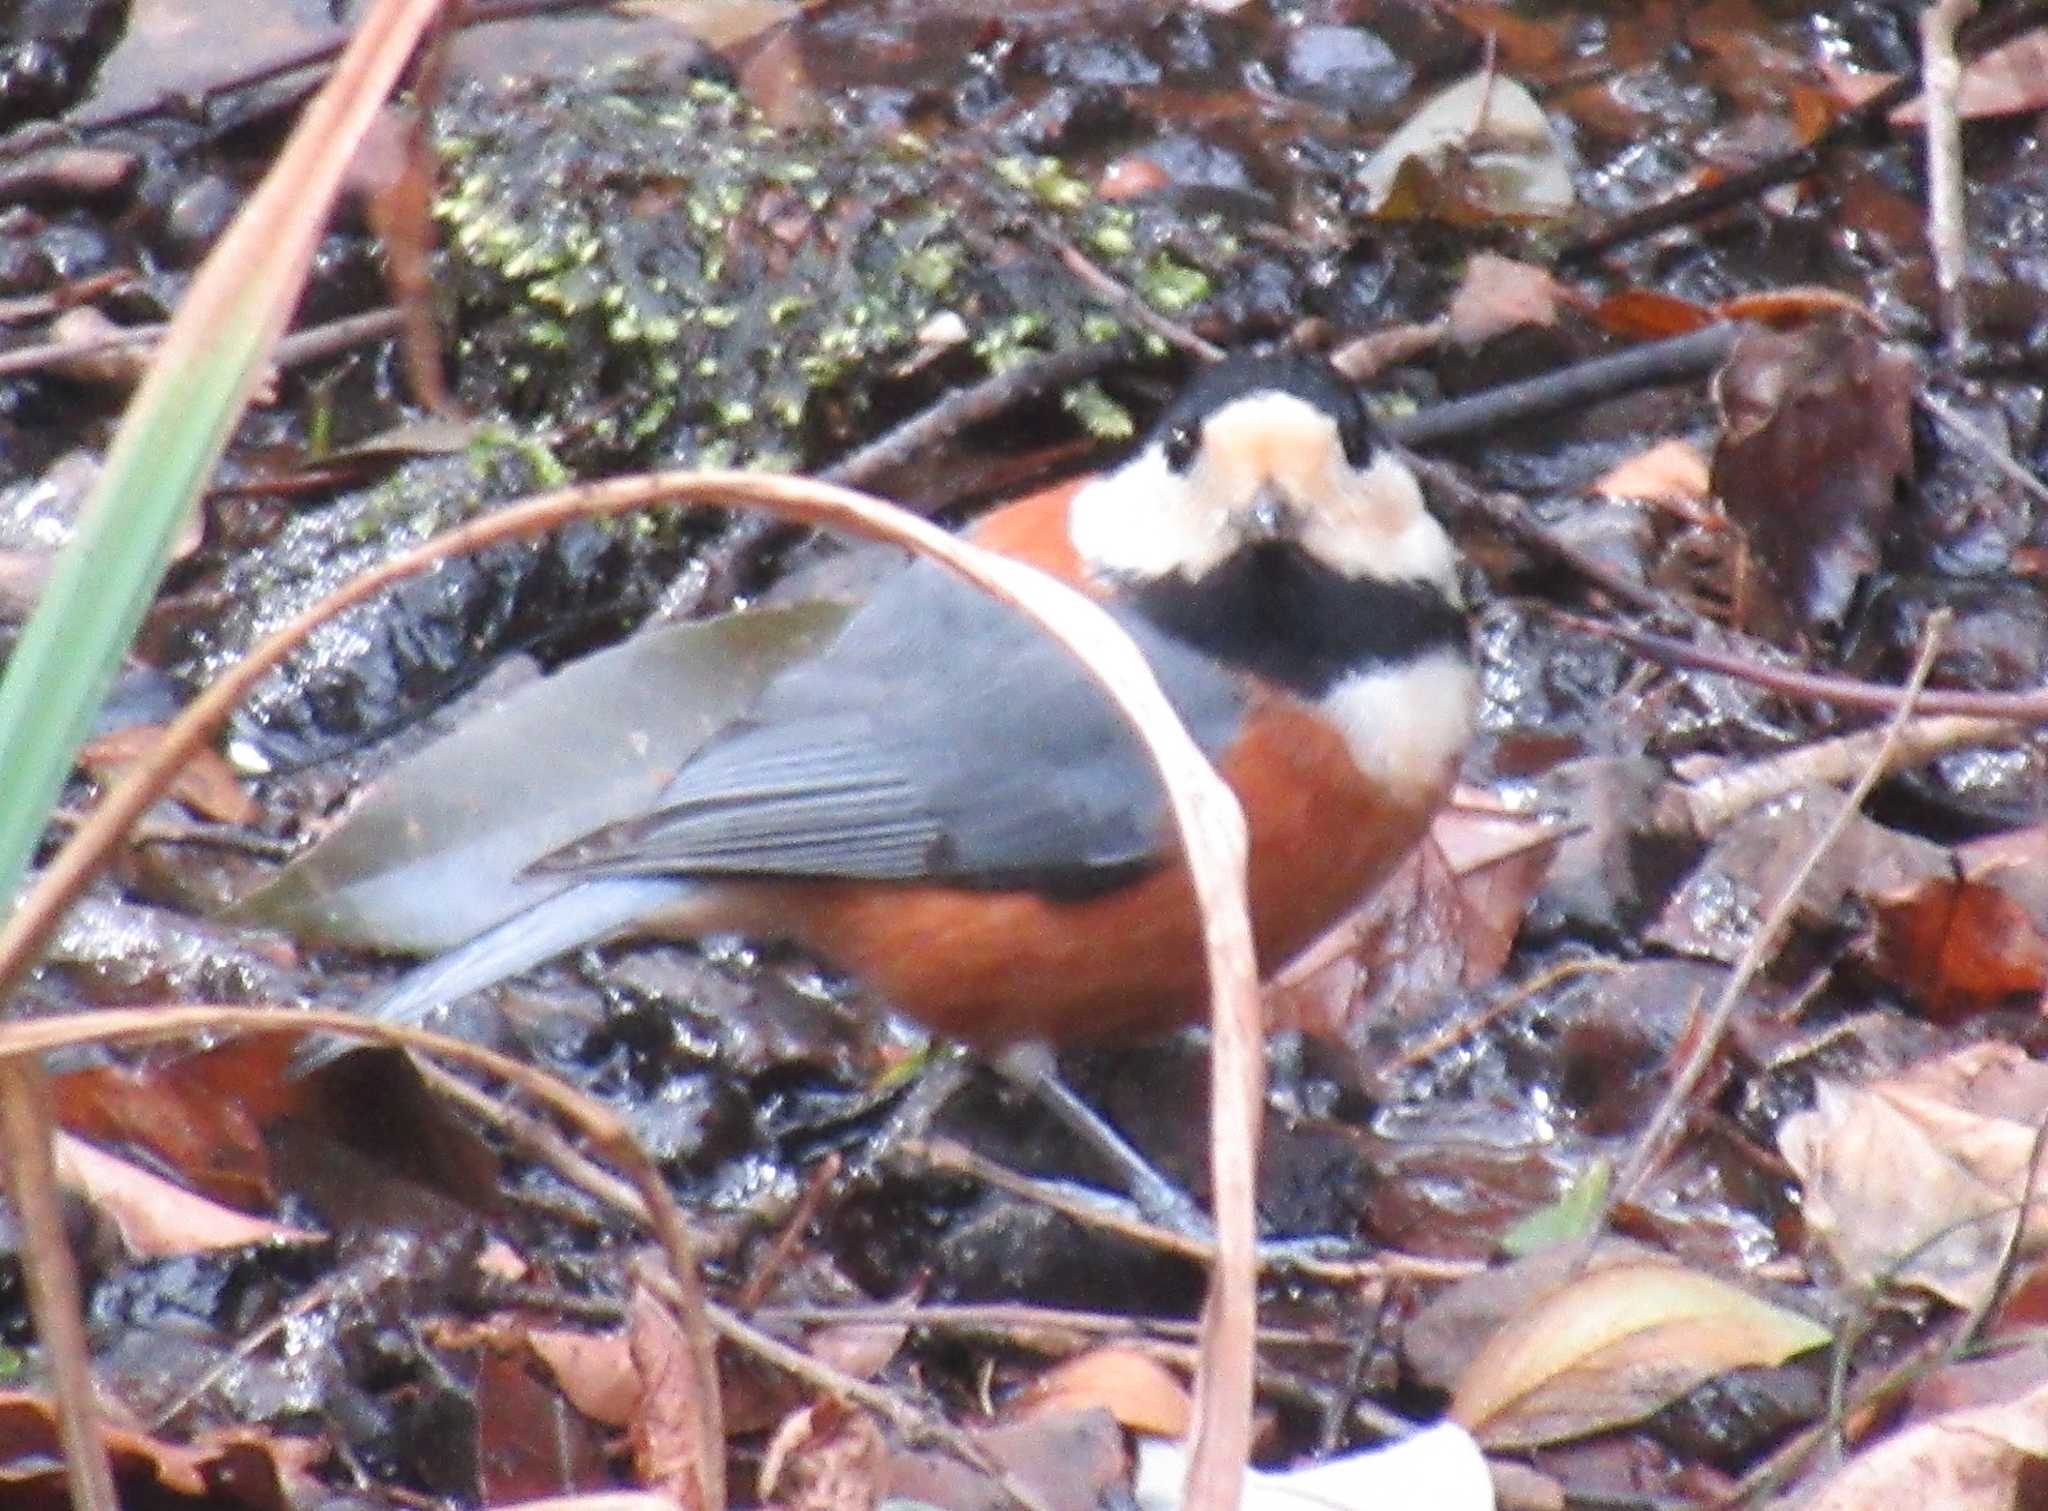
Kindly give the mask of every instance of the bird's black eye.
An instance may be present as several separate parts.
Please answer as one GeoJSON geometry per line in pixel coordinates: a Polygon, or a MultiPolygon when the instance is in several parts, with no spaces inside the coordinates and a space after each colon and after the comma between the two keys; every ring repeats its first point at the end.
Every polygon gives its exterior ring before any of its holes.
{"type": "Polygon", "coordinates": [[[1177,473],[1186,472],[1192,464],[1199,444],[1199,436],[1195,426],[1186,422],[1176,422],[1165,429],[1162,438],[1164,457],[1170,469],[1177,473]]]}

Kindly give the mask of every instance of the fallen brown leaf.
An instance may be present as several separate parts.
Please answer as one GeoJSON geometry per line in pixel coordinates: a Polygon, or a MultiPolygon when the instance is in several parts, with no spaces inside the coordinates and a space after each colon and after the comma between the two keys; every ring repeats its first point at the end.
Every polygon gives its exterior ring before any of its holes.
{"type": "Polygon", "coordinates": [[[549,1372],[570,1403],[593,1420],[610,1427],[623,1428],[634,1422],[642,1387],[624,1330],[594,1333],[565,1329],[533,1328],[525,1332],[524,1341],[549,1372]]]}
{"type": "Polygon", "coordinates": [[[139,1258],[163,1258],[262,1244],[305,1244],[325,1241],[325,1234],[240,1213],[187,1191],[68,1134],[59,1133],[55,1148],[60,1178],[113,1220],[131,1254],[139,1258]]]}
{"type": "MultiPolygon", "coordinates": [[[[1787,1119],[1778,1132],[1779,1149],[1801,1178],[1808,1224],[1847,1274],[1866,1286],[1884,1281],[1921,1287],[1965,1309],[1987,1298],[2009,1245],[2040,1121],[2048,1115],[2048,1066],[2031,1060],[2015,1045],[1986,1042],[1919,1066],[1899,1076],[1858,1086],[1819,1081],[1814,1109],[1787,1119]]],[[[2023,1256],[2039,1253],[2048,1234],[2037,1207],[2021,1250],[2023,1256]]]]}
{"type": "Polygon", "coordinates": [[[1744,530],[1772,596],[1752,595],[1745,618],[1775,634],[1840,623],[1859,580],[1876,567],[1896,507],[1898,483],[1912,471],[1911,413],[1920,378],[1913,359],[1888,347],[1860,320],[1839,317],[1808,326],[1795,334],[1750,329],[1740,336],[1713,385],[1724,423],[1712,464],[1712,484],[1731,520],[1744,530]]]}
{"type": "Polygon", "coordinates": [[[1470,350],[1497,336],[1521,327],[1550,327],[1556,323],[1560,293],[1555,277],[1545,268],[1482,251],[1471,257],[1448,309],[1448,335],[1453,342],[1470,350]]]}
{"type": "Polygon", "coordinates": [[[2022,1486],[2037,1490],[2048,1467],[2048,1387],[2042,1387],[2013,1402],[1950,1413],[1900,1432],[1864,1450],[1801,1502],[1803,1511],[1893,1511],[1899,1507],[1937,1508],[1941,1511],[2006,1511],[2040,1502],[2022,1486]]]}
{"type": "Polygon", "coordinates": [[[1709,465],[1704,455],[1692,443],[1672,437],[1621,461],[1595,481],[1591,492],[1607,498],[1633,500],[1682,507],[1688,519],[1704,520],[1696,506],[1703,504],[1710,491],[1709,465]]]}
{"type": "Polygon", "coordinates": [[[1048,1411],[1071,1411],[1097,1407],[1109,1412],[1125,1430],[1174,1440],[1186,1436],[1192,1403],[1180,1378],[1152,1357],[1131,1348],[1108,1344],[1061,1363],[1038,1378],[1011,1403],[1011,1415],[1021,1417],[1048,1411]]]}
{"type": "Polygon", "coordinates": [[[1773,1305],[1719,1279],[1672,1263],[1652,1260],[1620,1264],[1581,1276],[1537,1302],[1488,1341],[1460,1381],[1447,1414],[1491,1448],[1532,1446],[1581,1436],[1641,1419],[1724,1372],[1753,1365],[1774,1365],[1828,1342],[1829,1331],[1801,1314],[1773,1305]]]}
{"type": "Polygon", "coordinates": [[[636,1285],[628,1301],[626,1333],[634,1370],[640,1382],[639,1398],[628,1428],[636,1472],[642,1484],[667,1491],[685,1511],[711,1511],[699,1493],[707,1479],[700,1467],[706,1456],[724,1457],[724,1443],[704,1441],[705,1410],[696,1396],[696,1370],[684,1329],[667,1307],[644,1286],[636,1285]]]}
{"type": "MultiPolygon", "coordinates": [[[[202,750],[190,758],[180,769],[169,790],[172,797],[202,816],[221,823],[245,826],[254,823],[261,809],[244,788],[240,777],[222,756],[211,750],[202,750]]],[[[79,765],[103,782],[112,781],[154,748],[163,731],[160,726],[137,726],[96,737],[81,748],[79,765]]]]}

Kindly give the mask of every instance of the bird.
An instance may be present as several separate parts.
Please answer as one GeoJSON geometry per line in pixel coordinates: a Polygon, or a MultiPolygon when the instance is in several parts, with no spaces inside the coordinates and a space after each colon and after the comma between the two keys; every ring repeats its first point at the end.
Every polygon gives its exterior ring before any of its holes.
{"type": "MultiPolygon", "coordinates": [[[[1120,1136],[1048,1077],[1046,1047],[1141,1038],[1197,1020],[1207,1000],[1199,917],[1161,784],[1139,739],[1077,661],[1012,608],[919,559],[882,582],[823,649],[772,677],[747,713],[686,760],[646,811],[599,829],[534,862],[563,889],[406,975],[367,1010],[404,1022],[574,948],[614,937],[734,935],[789,941],[937,1034],[1002,1057],[1091,1138],[1120,1136]]],[[[1196,373],[1121,465],[993,510],[969,529],[976,543],[1049,572],[1098,599],[1134,639],[1190,733],[1235,792],[1248,818],[1250,911],[1261,972],[1269,975],[1373,892],[1418,844],[1449,792],[1475,725],[1478,690],[1456,553],[1404,458],[1376,427],[1359,393],[1322,359],[1301,352],[1241,352],[1196,373]]],[[[1104,1144],[1145,1200],[1174,1205],[1128,1148],[1104,1144]]]]}

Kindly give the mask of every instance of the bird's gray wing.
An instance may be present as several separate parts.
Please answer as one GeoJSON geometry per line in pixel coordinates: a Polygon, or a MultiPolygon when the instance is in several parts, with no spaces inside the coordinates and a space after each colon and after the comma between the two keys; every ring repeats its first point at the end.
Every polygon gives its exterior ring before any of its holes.
{"type": "MultiPolygon", "coordinates": [[[[922,561],[891,580],[853,617],[825,653],[778,676],[746,719],[706,747],[678,774],[650,814],[601,831],[549,858],[543,869],[586,875],[741,875],[896,880],[1086,893],[1159,861],[1165,839],[1165,795],[1136,735],[1074,659],[1016,611],[922,561]]],[[[1226,671],[1134,618],[1124,620],[1198,743],[1212,755],[1227,745],[1243,714],[1243,689],[1226,671]]]]}

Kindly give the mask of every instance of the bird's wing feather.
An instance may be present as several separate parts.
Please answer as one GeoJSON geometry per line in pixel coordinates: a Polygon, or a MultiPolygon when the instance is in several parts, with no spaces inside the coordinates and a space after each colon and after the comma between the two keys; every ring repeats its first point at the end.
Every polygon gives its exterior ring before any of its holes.
{"type": "MultiPolygon", "coordinates": [[[[918,562],[883,586],[824,653],[778,677],[746,720],[708,746],[674,778],[655,812],[596,834],[551,858],[546,868],[584,874],[764,875],[899,880],[1087,891],[1159,860],[1164,840],[1165,798],[1138,738],[1076,661],[1018,613],[930,565],[918,562]]],[[[1213,754],[1227,745],[1242,713],[1242,689],[1226,671],[1134,619],[1126,622],[1197,741],[1213,754]]]]}

